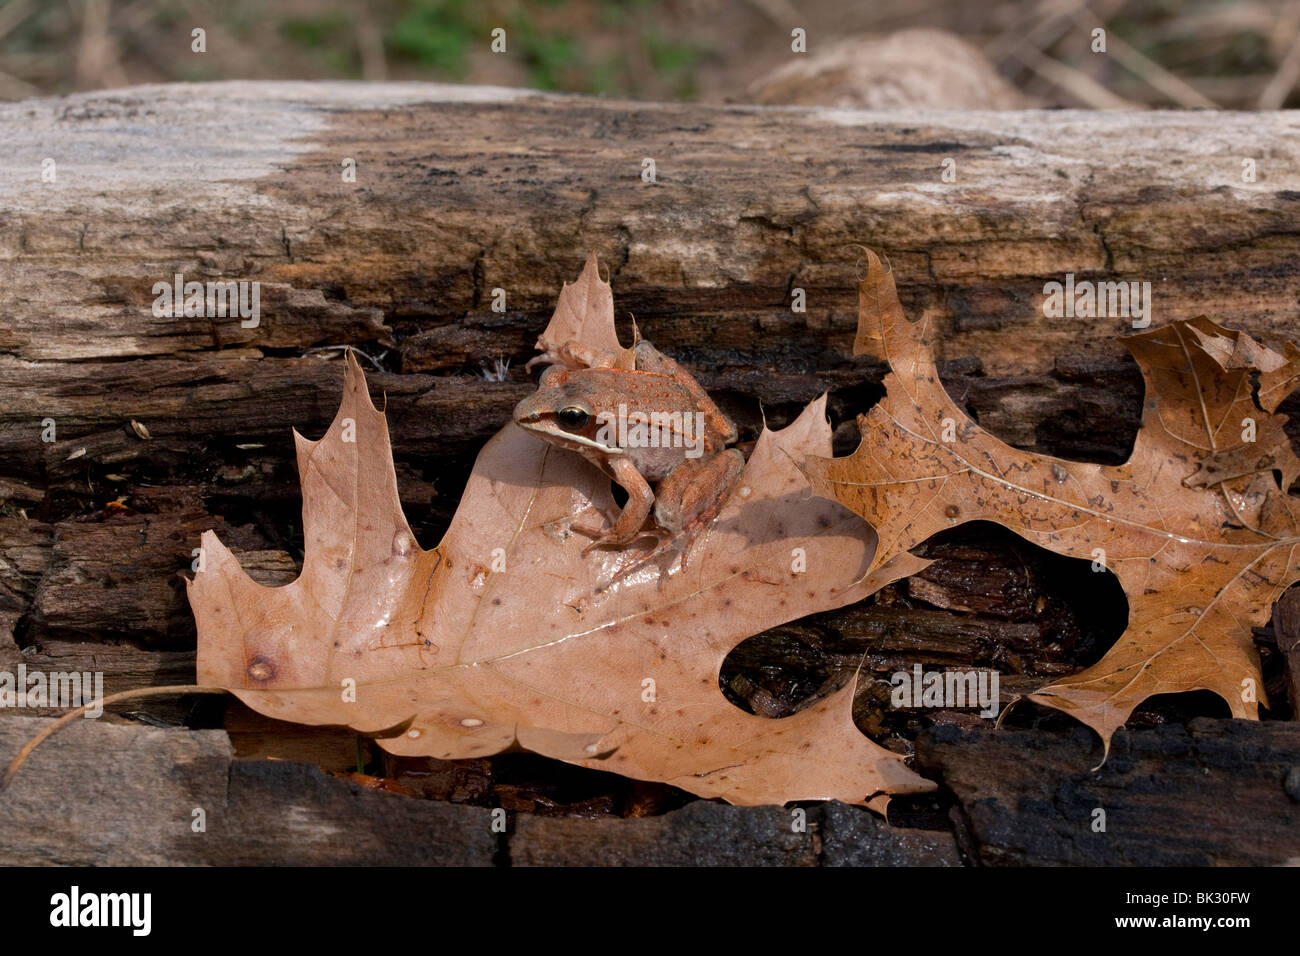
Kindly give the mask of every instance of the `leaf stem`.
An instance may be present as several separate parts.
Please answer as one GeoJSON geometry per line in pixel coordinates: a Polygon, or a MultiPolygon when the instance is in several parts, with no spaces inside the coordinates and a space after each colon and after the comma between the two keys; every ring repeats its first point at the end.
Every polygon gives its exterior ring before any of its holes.
{"type": "Polygon", "coordinates": [[[0,779],[0,792],[5,790],[28,757],[40,744],[54,733],[93,707],[103,707],[126,700],[133,700],[151,697],[184,694],[223,694],[231,692],[223,687],[197,685],[170,685],[154,687],[140,688],[115,693],[88,703],[60,717],[44,728],[27,742],[11,761],[0,779]]]}

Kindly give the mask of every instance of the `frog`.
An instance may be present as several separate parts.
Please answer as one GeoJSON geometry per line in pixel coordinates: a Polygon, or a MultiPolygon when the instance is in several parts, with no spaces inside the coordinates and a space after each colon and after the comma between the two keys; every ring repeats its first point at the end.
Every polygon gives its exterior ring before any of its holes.
{"type": "Polygon", "coordinates": [[[684,570],[692,543],[712,523],[736,487],[746,462],[741,451],[728,447],[737,440],[737,428],[681,365],[638,336],[632,347],[609,353],[569,345],[542,353],[528,364],[552,362],[541,375],[538,390],[515,406],[513,422],[556,447],[581,454],[627,492],[627,501],[608,527],[571,524],[572,530],[593,539],[582,551],[584,558],[597,548],[627,548],[644,539],[655,539],[649,551],[620,569],[607,586],[670,551],[677,551],[684,570]],[[647,428],[639,432],[636,424],[645,421],[647,428]]]}

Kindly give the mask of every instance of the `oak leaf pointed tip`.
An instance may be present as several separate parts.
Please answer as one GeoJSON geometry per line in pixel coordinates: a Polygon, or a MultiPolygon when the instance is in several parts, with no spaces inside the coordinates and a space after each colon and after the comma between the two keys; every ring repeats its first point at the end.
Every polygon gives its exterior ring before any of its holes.
{"type": "Polygon", "coordinates": [[[214,566],[213,562],[222,563],[233,558],[232,552],[224,544],[214,529],[207,529],[200,534],[200,546],[203,553],[203,561],[201,569],[196,574],[203,574],[214,566]]]}
{"type": "Polygon", "coordinates": [[[615,331],[612,289],[609,283],[600,278],[597,254],[591,251],[578,278],[572,283],[564,281],[552,317],[538,339],[535,347],[540,351],[554,353],[571,344],[578,344],[597,353],[617,354],[622,348],[615,331]]]}
{"type": "Polygon", "coordinates": [[[348,359],[347,366],[345,370],[344,399],[340,404],[340,412],[348,395],[355,395],[363,410],[374,412],[378,411],[370,396],[365,372],[357,360],[353,350],[349,349],[347,353],[348,359]]]}
{"type": "Polygon", "coordinates": [[[313,440],[306,437],[294,427],[292,434],[298,470],[301,476],[305,468],[308,457],[319,442],[319,440],[313,440]]]}
{"type": "Polygon", "coordinates": [[[808,402],[795,419],[780,429],[771,429],[765,422],[759,439],[761,443],[765,438],[787,452],[819,450],[823,445],[829,450],[831,431],[826,409],[828,393],[824,392],[819,396],[808,402]]]}

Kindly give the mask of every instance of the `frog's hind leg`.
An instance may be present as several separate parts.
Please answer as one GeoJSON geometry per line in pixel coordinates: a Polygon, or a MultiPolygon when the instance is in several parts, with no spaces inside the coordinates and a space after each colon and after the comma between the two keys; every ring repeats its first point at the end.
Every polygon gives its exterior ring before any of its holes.
{"type": "Polygon", "coordinates": [[[651,549],[620,569],[605,587],[643,567],[662,555],[672,552],[680,553],[681,569],[686,567],[690,550],[698,535],[710,526],[730,497],[745,464],[743,455],[737,449],[729,449],[710,459],[689,459],[660,482],[655,499],[655,528],[647,532],[655,535],[660,539],[651,549]]]}
{"type": "Polygon", "coordinates": [[[528,360],[525,366],[526,371],[540,364],[559,366],[568,370],[575,370],[593,368],[613,368],[618,363],[621,353],[595,349],[576,342],[569,342],[546,350],[528,360]]]}
{"type": "Polygon", "coordinates": [[[656,525],[681,537],[691,538],[710,523],[728,499],[744,467],[745,459],[738,449],[727,449],[710,458],[687,459],[659,483],[654,510],[656,525]]]}

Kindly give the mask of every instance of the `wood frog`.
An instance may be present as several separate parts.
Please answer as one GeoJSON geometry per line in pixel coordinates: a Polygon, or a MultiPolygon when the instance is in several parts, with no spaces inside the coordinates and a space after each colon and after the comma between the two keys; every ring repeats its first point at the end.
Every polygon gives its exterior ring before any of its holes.
{"type": "Polygon", "coordinates": [[[625,547],[647,536],[658,540],[648,553],[618,571],[610,584],[669,550],[679,550],[683,568],[693,539],[714,520],[733,490],[745,464],[741,451],[725,447],[736,440],[737,429],[686,371],[643,339],[613,355],[568,347],[539,355],[528,364],[557,361],[543,372],[537,392],[520,402],[513,413],[516,424],[556,445],[583,455],[626,490],[628,497],[621,513],[608,529],[576,526],[572,529],[595,539],[582,552],[584,556],[596,547],[625,547]],[[653,508],[653,523],[646,524],[653,508]]]}

